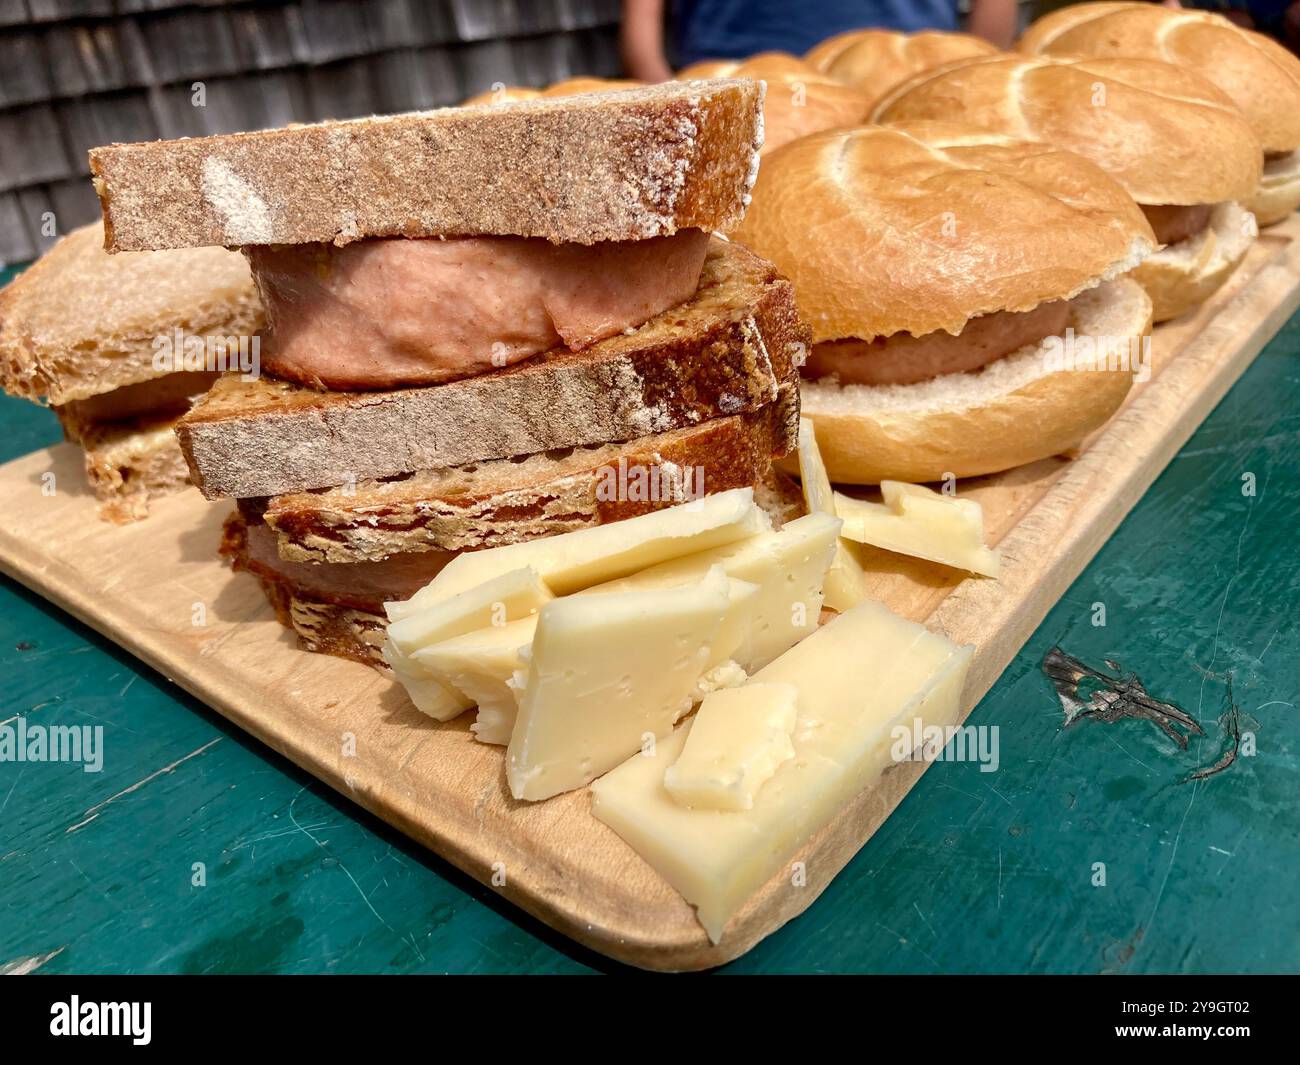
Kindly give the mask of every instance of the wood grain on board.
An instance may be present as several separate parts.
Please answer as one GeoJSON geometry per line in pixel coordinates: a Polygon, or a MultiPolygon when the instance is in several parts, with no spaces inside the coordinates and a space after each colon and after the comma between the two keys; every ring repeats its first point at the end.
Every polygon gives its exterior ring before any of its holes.
{"type": "MultiPolygon", "coordinates": [[[[293,638],[275,622],[255,580],[230,573],[214,554],[228,504],[208,504],[194,491],[161,501],[149,521],[120,528],[98,522],[76,449],[63,445],[0,466],[0,568],[117,642],[285,756],[554,928],[615,959],[653,969],[702,969],[736,957],[808,906],[896,806],[925,768],[924,762],[894,765],[809,842],[797,858],[806,864],[807,884],[797,888],[775,875],[734,919],[720,945],[710,944],[689,907],[638,855],[591,815],[585,789],[538,804],[516,803],[504,783],[503,749],[476,743],[468,730],[470,717],[439,725],[410,708],[398,688],[365,666],[297,651],[293,638]],[[43,494],[51,471],[57,491],[43,494]]],[[[964,718],[1141,494],[1300,301],[1300,223],[1295,219],[1264,234],[1237,276],[1200,313],[1156,329],[1153,376],[1073,459],[1056,458],[959,486],[984,506],[989,537],[1003,549],[1003,577],[961,580],[944,568],[872,551],[873,592],[895,610],[977,649],[960,715],[964,718]]]]}

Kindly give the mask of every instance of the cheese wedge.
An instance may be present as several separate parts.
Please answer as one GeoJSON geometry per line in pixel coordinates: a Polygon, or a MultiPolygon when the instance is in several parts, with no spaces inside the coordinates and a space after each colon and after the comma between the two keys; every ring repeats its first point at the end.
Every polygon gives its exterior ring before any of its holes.
{"type": "Polygon", "coordinates": [[[692,693],[705,670],[728,607],[728,581],[721,568],[715,567],[699,582],[674,588],[560,598],[543,607],[529,656],[527,679],[507,753],[507,779],[515,799],[541,800],[585,785],[647,744],[667,735],[678,719],[692,707],[692,693]]]}
{"type": "Polygon", "coordinates": [[[791,738],[796,720],[798,691],[793,685],[755,683],[707,695],[697,711],[681,756],[665,773],[665,786],[676,802],[689,807],[726,810],[751,810],[755,794],[783,762],[795,756],[791,738]]]}
{"type": "Polygon", "coordinates": [[[600,587],[610,591],[668,587],[698,581],[712,566],[720,566],[729,577],[758,585],[758,593],[748,611],[748,631],[731,657],[750,673],[774,659],[817,628],[822,602],[822,583],[834,556],[840,521],[827,514],[810,514],[785,524],[779,531],[769,531],[729,545],[667,562],[600,587]]]}
{"type": "MultiPolygon", "coordinates": [[[[471,731],[481,742],[508,745],[517,713],[519,695],[526,686],[526,677],[516,676],[527,670],[529,648],[535,636],[537,621],[536,615],[506,625],[475,631],[416,651],[411,660],[449,688],[462,692],[479,709],[471,731]]],[[[692,693],[692,701],[698,701],[711,691],[743,684],[747,674],[730,658],[747,634],[753,601],[759,592],[758,586],[743,581],[727,579],[728,604],[703,673],[692,693]]],[[[621,590],[619,581],[585,590],[582,596],[621,590]]]]}
{"type": "Polygon", "coordinates": [[[416,651],[412,657],[414,661],[447,686],[463,693],[478,708],[475,722],[470,726],[475,738],[483,742],[505,745],[509,742],[517,712],[517,695],[510,682],[515,673],[527,667],[526,652],[533,640],[538,621],[537,614],[498,626],[493,626],[455,637],[416,651]]]}
{"type": "MultiPolygon", "coordinates": [[[[834,557],[826,574],[823,587],[824,604],[831,609],[842,612],[869,598],[868,576],[857,553],[857,545],[840,538],[837,543],[834,557]]],[[[837,516],[835,497],[828,474],[817,444],[812,419],[800,418],[798,435],[798,457],[801,488],[809,512],[837,516]]]]}
{"type": "Polygon", "coordinates": [[[665,771],[681,757],[692,727],[688,720],[646,754],[637,754],[592,784],[593,814],[621,836],[692,905],[711,940],[718,943],[728,922],[754,893],[775,875],[774,890],[805,891],[786,880],[789,864],[806,842],[860,791],[875,784],[892,762],[893,728],[899,723],[955,724],[972,652],[897,616],[878,603],[867,602],[841,614],[754,676],[750,684],[793,684],[800,693],[793,739],[794,753],[755,794],[752,809],[740,811],[693,809],[678,804],[665,786],[665,771]]]}
{"type": "Polygon", "coordinates": [[[769,518],[754,503],[751,487],[723,492],[621,521],[564,534],[481,551],[464,552],[452,560],[432,582],[408,600],[385,605],[390,620],[400,620],[433,603],[459,594],[496,576],[523,567],[532,567],[555,595],[567,595],[595,584],[605,582],[680,556],[731,543],[771,530],[769,518]]]}
{"type": "Polygon", "coordinates": [[[490,625],[527,616],[554,597],[533,568],[523,567],[503,574],[389,625],[382,654],[417,709],[437,720],[450,720],[475,704],[473,699],[462,691],[429,673],[425,667],[412,658],[412,653],[422,647],[490,625]]]}
{"type": "Polygon", "coordinates": [[[886,481],[880,485],[884,504],[859,500],[835,492],[837,512],[844,521],[843,536],[847,539],[995,578],[1000,573],[1000,554],[985,545],[982,509],[973,501],[945,496],[923,486],[886,481]]]}

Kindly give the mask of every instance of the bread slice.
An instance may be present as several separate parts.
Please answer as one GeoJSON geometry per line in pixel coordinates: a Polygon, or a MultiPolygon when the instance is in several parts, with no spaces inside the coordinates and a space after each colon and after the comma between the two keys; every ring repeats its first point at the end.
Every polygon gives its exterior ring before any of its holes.
{"type": "MultiPolygon", "coordinates": [[[[372,563],[312,563],[278,562],[270,566],[256,556],[259,548],[253,541],[267,532],[237,509],[225,523],[220,551],[236,571],[250,572],[257,577],[280,623],[295,632],[302,649],[350,659],[386,672],[389,668],[380,655],[388,622],[383,609],[383,597],[377,594],[337,593],[327,590],[315,575],[319,571],[341,572],[376,565],[372,563]]],[[[755,486],[755,501],[767,512],[776,528],[806,513],[801,491],[791,479],[769,467],[755,486]]],[[[445,552],[395,556],[409,563],[428,558],[428,581],[452,555],[445,552]]],[[[547,535],[537,526],[531,538],[547,535]]],[[[410,597],[405,590],[391,597],[410,597]]]]}
{"type": "Polygon", "coordinates": [[[224,378],[180,421],[177,431],[196,483],[208,498],[271,496],[557,449],[624,441],[762,407],[775,401],[780,384],[792,378],[799,354],[807,350],[808,334],[796,311],[791,286],[770,264],[735,244],[714,240],[694,297],[630,332],[604,340],[578,353],[560,348],[495,372],[436,386],[370,393],[321,392],[269,379],[224,378]]]}
{"type": "Polygon", "coordinates": [[[120,525],[147,518],[152,501],[180,490],[189,484],[189,470],[175,436],[176,415],[144,417],[123,423],[105,423],[81,420],[70,414],[68,408],[55,408],[67,439],[84,449],[87,478],[99,502],[98,512],[101,519],[120,525]]]}
{"type": "Polygon", "coordinates": [[[218,248],[112,256],[103,251],[103,225],[94,222],[67,235],[35,264],[0,292],[0,386],[10,394],[60,405],[154,379],[171,371],[154,367],[158,337],[172,338],[176,329],[196,336],[252,336],[262,327],[264,315],[244,256],[218,248]]]}
{"type": "Polygon", "coordinates": [[[494,547],[631,517],[688,500],[692,495],[754,485],[766,475],[773,459],[795,450],[798,424],[798,389],[794,381],[784,386],[776,402],[751,413],[724,417],[619,444],[608,444],[499,460],[313,492],[278,496],[266,501],[259,517],[278,534],[278,551],[283,559],[308,562],[341,562],[382,559],[397,553],[431,550],[472,550],[494,547]]]}
{"type": "Polygon", "coordinates": [[[650,238],[688,227],[724,230],[742,214],[756,173],[762,137],[762,84],[754,81],[718,80],[658,85],[634,89],[306,125],[259,132],[101,147],[90,151],[90,165],[106,223],[106,247],[112,251],[223,245],[345,242],[367,237],[512,235],[579,243],[650,238]]]}

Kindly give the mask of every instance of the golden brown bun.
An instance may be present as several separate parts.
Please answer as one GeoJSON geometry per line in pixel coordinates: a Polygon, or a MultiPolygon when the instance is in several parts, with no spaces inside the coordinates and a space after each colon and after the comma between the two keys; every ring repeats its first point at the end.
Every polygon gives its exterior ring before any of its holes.
{"type": "Polygon", "coordinates": [[[1076,59],[1007,55],[960,62],[914,78],[889,94],[872,112],[877,121],[954,118],[1024,139],[1041,140],[1085,155],[1117,179],[1139,203],[1187,205],[1247,199],[1258,185],[1262,160],[1260,143],[1239,111],[1219,89],[1195,73],[1155,60],[1121,59],[1076,59]]]}
{"type": "Polygon", "coordinates": [[[1160,59],[1194,71],[1212,82],[1238,105],[1267,152],[1289,151],[1300,147],[1300,59],[1266,36],[1239,27],[1226,18],[1210,12],[1168,8],[1148,3],[1084,3],[1062,8],[1034,22],[1016,45],[1025,53],[1160,59]]]}
{"type": "Polygon", "coordinates": [[[1281,157],[1265,161],[1263,176],[1255,194],[1245,205],[1256,217],[1258,226],[1267,226],[1283,221],[1300,206],[1300,149],[1281,157]]]}
{"type": "Polygon", "coordinates": [[[931,70],[956,60],[998,53],[998,49],[988,42],[971,34],[930,31],[908,34],[889,30],[872,29],[852,31],[829,38],[808,52],[804,59],[815,69],[862,90],[874,102],[895,86],[922,72],[931,70]]]}
{"type": "MultiPolygon", "coordinates": [[[[1047,348],[1039,344],[998,360],[977,373],[943,375],[931,381],[911,385],[842,387],[830,380],[802,383],[802,412],[814,421],[817,440],[831,479],[839,483],[874,484],[886,479],[922,482],[996,472],[1067,451],[1105,422],[1122,403],[1132,384],[1131,371],[1062,369],[1047,358],[1047,348]]],[[[1128,338],[1144,336],[1150,329],[1151,303],[1140,286],[1129,278],[1120,278],[1081,294],[1074,302],[1072,325],[1078,335],[1121,338],[1121,352],[1129,353],[1128,338]]]]}
{"type": "Polygon", "coordinates": [[[869,98],[858,89],[815,71],[802,60],[784,53],[767,52],[742,61],[704,61],[681,71],[677,77],[683,80],[698,77],[754,78],[764,80],[767,86],[764,102],[764,155],[793,140],[819,131],[858,124],[864,120],[870,106],[869,98]]]}
{"type": "Polygon", "coordinates": [[[1208,227],[1196,236],[1166,247],[1147,258],[1130,275],[1145,288],[1153,301],[1153,321],[1160,322],[1173,318],[1200,304],[1222,286],[1248,252],[1258,232],[1257,224],[1251,215],[1237,203],[1216,204],[1208,227]]]}
{"type": "Polygon", "coordinates": [[[737,77],[764,78],[775,75],[816,73],[812,67],[803,60],[789,53],[777,51],[770,51],[756,54],[745,59],[720,59],[702,60],[679,70],[674,76],[674,80],[690,80],[737,77]]]}
{"type": "Polygon", "coordinates": [[[801,316],[811,325],[814,342],[845,338],[868,339],[901,331],[921,335],[938,330],[958,334],[969,317],[992,312],[1030,310],[1041,302],[1065,298],[1133,266],[1157,245],[1146,219],[1126,192],[1092,163],[1071,153],[951,123],[914,123],[898,127],[864,126],[818,134],[790,143],[765,158],[744,220],[731,236],[772,262],[793,281],[801,316]]]}

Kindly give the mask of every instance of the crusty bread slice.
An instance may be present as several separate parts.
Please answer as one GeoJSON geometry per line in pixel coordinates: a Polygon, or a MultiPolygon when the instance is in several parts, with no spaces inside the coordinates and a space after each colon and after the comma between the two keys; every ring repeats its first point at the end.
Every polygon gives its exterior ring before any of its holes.
{"type": "Polygon", "coordinates": [[[259,132],[93,148],[89,161],[106,223],[106,248],[115,251],[214,245],[287,244],[398,236],[513,235],[579,243],[650,238],[688,227],[723,230],[740,218],[755,176],[762,137],[762,84],[752,80],[719,80],[668,84],[625,90],[306,125],[259,132]]]}
{"type": "Polygon", "coordinates": [[[473,550],[494,547],[628,518],[685,501],[701,491],[715,492],[752,485],[765,475],[773,458],[784,456],[797,446],[798,388],[793,381],[783,387],[777,401],[749,414],[728,416],[623,443],[536,454],[435,471],[422,471],[393,480],[370,480],[356,486],[278,496],[266,501],[260,517],[278,534],[278,552],[283,559],[307,562],[341,562],[382,559],[397,553],[432,550],[473,550]]]}
{"type": "MultiPolygon", "coordinates": [[[[315,571],[344,571],[374,565],[370,563],[277,563],[272,567],[259,560],[249,541],[258,534],[257,527],[238,509],[226,520],[220,551],[231,562],[233,570],[250,572],[257,577],[280,623],[295,632],[302,649],[346,658],[389,671],[380,654],[388,623],[380,596],[365,597],[354,592],[342,595],[325,590],[313,576],[315,571]]],[[[755,485],[755,500],[768,514],[776,528],[806,513],[800,488],[788,477],[770,467],[755,485]]],[[[441,552],[433,564],[433,572],[448,556],[441,552]]],[[[429,553],[418,553],[410,561],[429,557],[429,553]]],[[[545,534],[536,528],[534,538],[545,534]]]]}
{"type": "Polygon", "coordinates": [[[367,393],[320,392],[264,378],[249,382],[235,375],[222,379],[178,424],[178,434],[196,482],[208,498],[271,496],[556,449],[623,441],[752,410],[773,402],[809,342],[806,327],[799,321],[790,284],[770,264],[735,244],[714,240],[695,297],[628,333],[609,338],[579,352],[560,348],[495,372],[431,387],[367,393]]]}
{"type": "Polygon", "coordinates": [[[262,310],[247,263],[242,255],[217,248],[112,256],[103,251],[103,229],[99,222],[74,230],[0,292],[0,387],[14,395],[61,405],[161,377],[170,370],[155,368],[158,337],[172,338],[178,328],[188,335],[222,337],[254,335],[263,325],[262,310]]]}
{"type": "Polygon", "coordinates": [[[87,478],[99,502],[98,512],[101,519],[120,525],[147,518],[151,501],[180,490],[189,484],[189,471],[175,436],[176,415],[145,417],[122,423],[88,421],[74,417],[67,408],[55,408],[67,439],[83,448],[87,478]]]}

